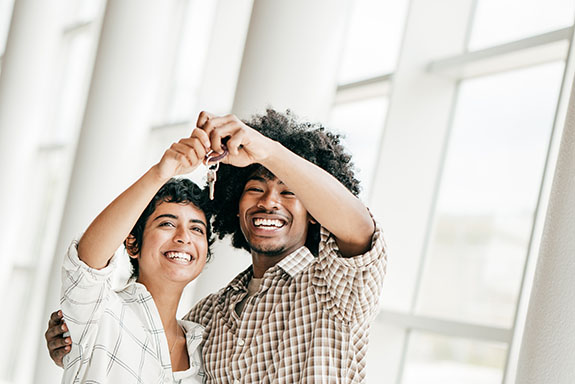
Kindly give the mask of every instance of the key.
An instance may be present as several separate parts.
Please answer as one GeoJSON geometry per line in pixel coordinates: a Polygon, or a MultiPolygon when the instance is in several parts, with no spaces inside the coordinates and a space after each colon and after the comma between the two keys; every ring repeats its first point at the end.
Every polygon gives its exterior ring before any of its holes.
{"type": "Polygon", "coordinates": [[[219,167],[219,161],[218,163],[208,166],[207,180],[209,189],[209,196],[210,200],[213,200],[214,198],[215,187],[215,183],[217,179],[217,171],[219,167]]]}
{"type": "Polygon", "coordinates": [[[208,168],[207,179],[209,190],[209,197],[212,201],[214,198],[215,183],[217,179],[217,175],[216,173],[219,168],[219,161],[229,154],[226,146],[222,144],[222,154],[215,156],[211,154],[215,151],[211,150],[206,154],[204,159],[204,163],[208,168]]]}

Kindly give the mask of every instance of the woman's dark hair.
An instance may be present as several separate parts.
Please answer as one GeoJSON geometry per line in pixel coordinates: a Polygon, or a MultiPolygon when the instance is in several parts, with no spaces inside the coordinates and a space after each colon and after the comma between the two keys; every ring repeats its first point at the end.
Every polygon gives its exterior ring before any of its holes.
{"type": "MultiPolygon", "coordinates": [[[[206,190],[202,189],[189,179],[178,179],[172,178],[162,186],[146,207],[133,228],[130,233],[133,237],[123,243],[130,254],[136,254],[140,252],[143,242],[143,232],[148,219],[153,213],[158,205],[163,202],[175,203],[192,204],[204,212],[206,219],[206,234],[208,243],[207,260],[211,260],[211,246],[215,240],[212,235],[210,222],[212,214],[210,208],[210,201],[206,190]]],[[[129,257],[133,268],[132,277],[139,277],[139,266],[137,258],[129,257]]]]}
{"type": "MultiPolygon", "coordinates": [[[[332,175],[357,197],[360,190],[359,181],[355,178],[350,154],[346,153],[343,146],[340,142],[340,135],[328,131],[321,125],[298,121],[296,116],[289,110],[284,114],[271,109],[267,109],[266,114],[254,116],[251,121],[244,122],[249,126],[266,136],[278,142],[296,154],[320,167],[332,175]]],[[[244,168],[239,168],[221,163],[217,176],[213,212],[214,216],[213,229],[220,239],[229,234],[232,234],[232,245],[237,248],[242,248],[249,251],[249,246],[240,228],[238,213],[239,201],[247,179],[262,165],[254,164],[244,168]]],[[[310,224],[306,241],[306,245],[315,256],[318,252],[320,224],[310,224]]]]}

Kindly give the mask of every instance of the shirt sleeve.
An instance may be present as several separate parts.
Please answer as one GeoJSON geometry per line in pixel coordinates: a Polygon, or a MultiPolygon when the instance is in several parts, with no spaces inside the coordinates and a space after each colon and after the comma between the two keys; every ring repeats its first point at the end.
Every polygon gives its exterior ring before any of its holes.
{"type": "Polygon", "coordinates": [[[381,295],[387,260],[386,249],[381,229],[375,222],[375,229],[371,243],[371,247],[366,253],[348,258],[342,257],[334,237],[329,231],[322,227],[320,235],[319,255],[314,274],[314,283],[320,300],[325,306],[330,311],[343,322],[351,322],[362,321],[371,317],[376,314],[379,301],[381,295]]]}
{"type": "Polygon", "coordinates": [[[76,240],[69,247],[62,266],[61,307],[72,341],[72,351],[64,357],[65,377],[70,377],[79,366],[82,360],[91,352],[98,329],[98,323],[105,310],[112,291],[111,282],[111,277],[116,265],[114,257],[105,268],[98,270],[90,267],[79,259],[76,240]]]}
{"type": "Polygon", "coordinates": [[[217,298],[221,296],[221,291],[215,294],[211,294],[206,297],[198,302],[183,318],[183,320],[190,321],[197,323],[204,327],[208,327],[210,323],[216,309],[217,302],[217,298]]]}

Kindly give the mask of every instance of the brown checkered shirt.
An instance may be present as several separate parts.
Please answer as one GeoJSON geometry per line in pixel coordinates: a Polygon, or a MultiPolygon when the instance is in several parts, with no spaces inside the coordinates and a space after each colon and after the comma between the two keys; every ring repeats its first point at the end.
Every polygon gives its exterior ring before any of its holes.
{"type": "Polygon", "coordinates": [[[259,291],[247,300],[240,317],[233,308],[247,295],[247,287],[253,273],[251,266],[220,291],[205,298],[192,309],[185,318],[205,326],[203,356],[208,383],[362,383],[365,379],[365,362],[370,324],[377,311],[386,265],[386,254],[381,230],[377,227],[372,239],[372,247],[367,253],[350,258],[342,258],[332,235],[322,227],[318,258],[314,257],[305,246],[286,257],[265,272],[259,291]]]}

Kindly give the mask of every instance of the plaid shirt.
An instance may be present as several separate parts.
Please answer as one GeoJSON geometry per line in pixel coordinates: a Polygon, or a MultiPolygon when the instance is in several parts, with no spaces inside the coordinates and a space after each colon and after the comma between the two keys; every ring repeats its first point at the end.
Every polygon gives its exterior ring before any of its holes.
{"type": "Polygon", "coordinates": [[[79,259],[75,242],[70,247],[63,263],[61,308],[73,342],[71,352],[63,358],[65,368],[62,383],[182,383],[202,383],[203,371],[199,346],[202,340],[203,328],[199,324],[187,321],[179,322],[185,331],[190,362],[190,370],[172,373],[170,356],[167,341],[159,314],[152,297],[145,286],[131,279],[123,289],[115,291],[111,288],[111,276],[116,264],[114,258],[107,267],[100,270],[92,269],[79,259]]]}
{"type": "Polygon", "coordinates": [[[319,257],[315,258],[305,246],[286,257],[265,272],[259,291],[247,300],[240,316],[233,309],[247,294],[247,286],[253,274],[251,267],[238,275],[228,286],[198,303],[185,318],[205,326],[203,354],[208,383],[286,383],[362,383],[365,379],[365,361],[370,323],[377,311],[386,264],[386,257],[381,230],[377,227],[372,240],[372,248],[364,254],[350,258],[341,258],[334,237],[322,227],[319,257]]]}

